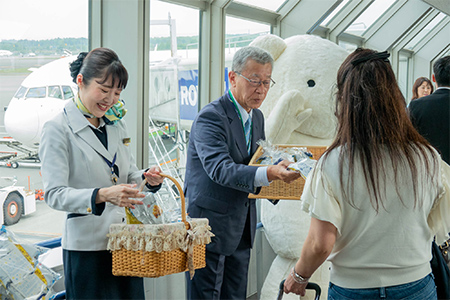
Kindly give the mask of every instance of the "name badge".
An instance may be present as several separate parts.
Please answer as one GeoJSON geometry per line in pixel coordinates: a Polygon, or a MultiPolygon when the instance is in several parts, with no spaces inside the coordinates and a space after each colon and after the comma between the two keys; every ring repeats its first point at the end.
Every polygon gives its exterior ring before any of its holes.
{"type": "Polygon", "coordinates": [[[131,138],[124,138],[122,141],[125,146],[128,146],[131,142],[131,138]]]}

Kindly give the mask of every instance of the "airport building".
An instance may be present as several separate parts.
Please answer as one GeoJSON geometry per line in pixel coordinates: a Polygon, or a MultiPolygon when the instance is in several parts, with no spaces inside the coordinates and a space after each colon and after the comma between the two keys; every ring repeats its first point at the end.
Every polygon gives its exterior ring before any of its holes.
{"type": "MultiPolygon", "coordinates": [[[[433,78],[433,65],[441,58],[450,55],[450,0],[62,0],[42,1],[22,0],[6,5],[0,13],[0,27],[15,29],[0,34],[0,187],[9,187],[8,192],[0,193],[3,221],[7,230],[28,241],[38,242],[61,237],[66,219],[65,212],[53,210],[42,200],[44,187],[40,171],[41,163],[38,153],[41,132],[44,122],[57,113],[76,96],[77,88],[68,73],[68,60],[74,61],[78,54],[100,47],[106,47],[115,50],[128,72],[129,80],[121,95],[127,109],[125,120],[129,136],[129,148],[140,170],[157,164],[183,186],[186,179],[187,152],[192,124],[201,109],[224,94],[230,87],[229,75],[234,54],[243,47],[253,45],[264,48],[274,56],[273,85],[261,109],[265,116],[266,134],[275,144],[282,144],[325,147],[331,144],[335,133],[336,123],[334,114],[335,102],[337,70],[346,57],[357,48],[366,48],[390,54],[388,58],[407,108],[414,96],[414,83],[419,77],[433,78]],[[302,130],[280,131],[278,136],[270,126],[284,128],[305,109],[312,109],[313,119],[302,130]],[[289,109],[282,106],[293,89],[300,95],[301,103],[289,109]],[[23,195],[35,194],[36,203],[26,204],[31,200],[23,195]],[[20,190],[11,190],[11,186],[21,186],[20,190]],[[21,197],[8,198],[10,192],[21,197]],[[282,115],[274,115],[283,109],[282,115]]],[[[292,211],[288,212],[280,206],[270,211],[269,201],[259,198],[255,200],[258,224],[250,260],[246,299],[271,299],[277,297],[279,279],[285,275],[283,270],[300,256],[298,245],[280,246],[280,241],[288,238],[282,228],[302,231],[297,235],[305,238],[309,227],[309,216],[301,210],[299,201],[291,200],[292,206],[305,221],[291,221],[292,211]],[[265,228],[264,220],[271,224],[265,228]]],[[[185,274],[179,273],[158,278],[144,278],[146,299],[185,299],[185,274]]],[[[164,181],[160,197],[177,198],[180,193],[170,181],[164,181]]],[[[62,272],[61,259],[51,265],[57,272],[62,272]]],[[[54,288],[63,291],[64,285],[60,283],[54,288]]],[[[326,297],[327,285],[321,284],[326,297]]],[[[61,250],[53,250],[57,257],[61,250]]]]}

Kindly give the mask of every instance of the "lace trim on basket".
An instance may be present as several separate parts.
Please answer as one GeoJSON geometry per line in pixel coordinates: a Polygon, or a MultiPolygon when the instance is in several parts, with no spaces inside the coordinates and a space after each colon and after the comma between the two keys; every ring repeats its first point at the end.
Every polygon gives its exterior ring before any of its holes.
{"type": "Polygon", "coordinates": [[[112,225],[108,235],[109,239],[107,249],[111,251],[119,250],[123,248],[135,251],[144,250],[148,252],[156,251],[158,253],[165,251],[171,251],[177,249],[187,252],[189,248],[198,245],[209,244],[214,235],[211,231],[210,225],[204,224],[198,224],[191,222],[191,228],[186,230],[184,223],[178,223],[155,225],[143,225],[139,224],[133,225],[112,225]]]}

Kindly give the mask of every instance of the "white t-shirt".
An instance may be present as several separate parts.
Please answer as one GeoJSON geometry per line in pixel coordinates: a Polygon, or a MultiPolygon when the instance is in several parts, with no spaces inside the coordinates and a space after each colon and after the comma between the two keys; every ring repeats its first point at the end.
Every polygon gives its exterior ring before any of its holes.
{"type": "MultiPolygon", "coordinates": [[[[423,160],[418,154],[414,161],[417,168],[418,183],[415,187],[418,198],[423,200],[422,207],[418,204],[414,209],[414,187],[409,166],[404,164],[397,169],[397,185],[395,185],[395,175],[388,154],[383,155],[387,173],[381,176],[385,181],[380,181],[384,208],[381,204],[377,213],[370,203],[369,190],[366,184],[361,164],[355,159],[354,177],[354,203],[358,209],[351,206],[341,187],[339,176],[339,148],[332,151],[325,161],[320,160],[314,170],[307,179],[302,197],[302,208],[314,218],[332,223],[338,230],[337,240],[329,258],[332,264],[330,279],[332,283],[345,288],[368,288],[398,285],[421,279],[431,272],[430,264],[431,256],[431,241],[436,233],[438,242],[443,242],[450,227],[450,190],[448,178],[450,179],[450,167],[440,159],[434,161],[429,153],[431,174],[427,173],[423,160]]],[[[348,160],[344,159],[343,177],[345,183],[348,178],[348,160]]]]}

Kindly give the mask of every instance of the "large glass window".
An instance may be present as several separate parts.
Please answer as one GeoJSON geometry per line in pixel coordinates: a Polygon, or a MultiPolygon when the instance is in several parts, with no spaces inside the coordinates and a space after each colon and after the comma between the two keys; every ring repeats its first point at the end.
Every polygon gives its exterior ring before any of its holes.
{"type": "Polygon", "coordinates": [[[415,36],[405,47],[406,49],[413,50],[414,47],[431,31],[445,16],[445,14],[441,13],[439,13],[436,17],[415,36]]]}
{"type": "Polygon", "coordinates": [[[254,39],[260,35],[268,34],[270,31],[270,25],[241,19],[229,16],[226,16],[226,30],[225,53],[225,90],[228,86],[228,71],[231,69],[233,56],[236,51],[241,48],[249,45],[254,39]]]}
{"type": "Polygon", "coordinates": [[[412,89],[412,85],[410,89],[408,84],[408,80],[409,66],[410,59],[407,55],[399,54],[399,63],[397,79],[400,89],[407,103],[409,103],[411,97],[409,96],[412,96],[412,92],[409,92],[409,90],[412,89]]]}
{"type": "Polygon", "coordinates": [[[344,0],[327,16],[321,24],[323,26],[328,26],[328,24],[335,15],[344,8],[344,7],[348,2],[350,0],[344,0]]]}
{"type": "Polygon", "coordinates": [[[387,11],[396,0],[377,0],[372,3],[344,32],[351,33],[357,35],[363,35],[368,28],[379,18],[387,11]]]}
{"type": "MultiPolygon", "coordinates": [[[[52,77],[44,76],[31,77],[34,71],[38,72],[42,66],[71,54],[75,55],[82,51],[88,51],[88,0],[49,0],[43,1],[22,0],[18,1],[1,1],[0,18],[0,172],[0,188],[14,185],[14,190],[21,195],[18,199],[12,196],[6,202],[0,201],[0,213],[8,217],[3,221],[7,224],[16,223],[5,227],[21,238],[34,242],[61,236],[66,213],[51,209],[41,200],[43,186],[40,171],[40,163],[37,154],[37,144],[24,144],[24,137],[34,136],[39,143],[39,132],[48,115],[52,101],[60,102],[62,97],[59,80],[62,78],[55,73],[62,71],[68,72],[67,63],[62,70],[55,70],[52,77]],[[14,122],[5,124],[7,114],[12,114],[14,122]],[[7,146],[7,142],[22,147],[13,149],[7,146]],[[34,97],[33,101],[23,101],[23,97],[34,97]],[[47,101],[50,106],[44,106],[41,101],[47,101]],[[14,199],[20,202],[16,205],[11,204],[14,199]],[[22,99],[13,99],[14,96],[22,99]]],[[[71,86],[73,82],[68,82],[66,86],[71,86]]]]}
{"type": "Polygon", "coordinates": [[[353,43],[348,42],[340,40],[338,41],[338,45],[345,49],[348,53],[350,53],[357,49],[358,47],[359,46],[353,43]]]}
{"type": "Polygon", "coordinates": [[[193,120],[199,109],[198,98],[198,87],[199,25],[200,14],[199,10],[155,0],[150,0],[150,38],[149,115],[149,165],[159,164],[164,172],[177,176],[177,171],[184,171],[184,161],[181,155],[186,146],[188,124],[193,120]]]}

